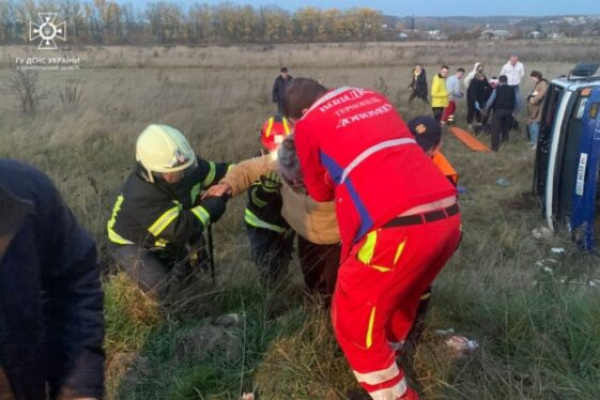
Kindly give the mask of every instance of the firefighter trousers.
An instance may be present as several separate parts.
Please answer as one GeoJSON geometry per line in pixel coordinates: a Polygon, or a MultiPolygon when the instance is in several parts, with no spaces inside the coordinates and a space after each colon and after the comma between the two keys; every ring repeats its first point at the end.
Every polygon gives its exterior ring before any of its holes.
{"type": "Polygon", "coordinates": [[[372,231],[353,247],[339,269],[337,285],[332,307],[332,321],[337,339],[359,383],[375,399],[399,399],[409,390],[402,372],[396,363],[396,345],[406,340],[418,310],[421,296],[430,285],[457,248],[460,240],[460,213],[434,222],[390,228],[384,228],[372,231]]]}

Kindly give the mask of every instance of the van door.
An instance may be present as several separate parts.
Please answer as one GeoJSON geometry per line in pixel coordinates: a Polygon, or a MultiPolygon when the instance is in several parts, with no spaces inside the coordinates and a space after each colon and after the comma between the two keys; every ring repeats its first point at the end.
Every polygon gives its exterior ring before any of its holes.
{"type": "Polygon", "coordinates": [[[596,221],[596,215],[600,215],[598,211],[600,204],[598,193],[598,183],[600,163],[600,87],[594,88],[589,88],[582,89],[576,110],[576,117],[581,116],[581,141],[579,150],[576,175],[572,200],[572,211],[570,224],[573,237],[579,245],[585,249],[590,250],[597,246],[596,240],[600,220],[596,221]]]}

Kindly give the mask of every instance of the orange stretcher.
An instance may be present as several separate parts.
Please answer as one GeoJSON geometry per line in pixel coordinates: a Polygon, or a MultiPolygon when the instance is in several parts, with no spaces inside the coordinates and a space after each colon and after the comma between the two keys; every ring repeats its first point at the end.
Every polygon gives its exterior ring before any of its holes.
{"type": "Polygon", "coordinates": [[[491,149],[473,136],[466,131],[460,128],[456,127],[450,127],[449,130],[454,136],[470,149],[474,151],[481,152],[491,152],[491,149]]]}

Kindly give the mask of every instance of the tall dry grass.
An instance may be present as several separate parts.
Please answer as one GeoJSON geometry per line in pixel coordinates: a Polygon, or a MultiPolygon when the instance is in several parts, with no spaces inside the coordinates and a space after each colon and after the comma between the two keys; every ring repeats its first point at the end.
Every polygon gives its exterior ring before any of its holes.
{"type": "MultiPolygon", "coordinates": [[[[98,240],[103,264],[109,271],[113,265],[104,250],[106,221],[124,180],[134,163],[134,139],[148,123],[168,123],[184,131],[201,157],[238,162],[258,152],[258,133],[263,120],[274,111],[269,92],[279,64],[289,64],[293,75],[323,78],[327,86],[356,85],[384,90],[406,119],[431,111],[417,102],[409,109],[406,103],[411,66],[418,59],[433,76],[444,53],[452,68],[469,66],[483,60],[490,75],[498,72],[509,52],[519,51],[528,70],[538,69],[551,78],[571,69],[570,56],[594,52],[595,47],[567,44],[565,49],[578,49],[560,62],[535,61],[541,56],[528,44],[507,43],[489,50],[490,44],[458,44],[305,45],[265,48],[148,49],[116,48],[82,50],[82,70],[39,72],[39,89],[48,94],[32,117],[16,112],[15,102],[0,83],[0,156],[18,158],[48,172],[83,225],[98,240]],[[76,79],[82,94],[76,107],[64,107],[59,97],[71,79],[76,79]]],[[[459,172],[466,191],[462,198],[465,237],[460,249],[436,283],[429,325],[432,329],[451,327],[481,342],[481,349],[467,360],[453,361],[440,341],[430,331],[424,344],[404,359],[411,380],[427,398],[474,399],[528,398],[533,399],[595,399],[600,388],[600,332],[599,293],[585,282],[599,276],[597,258],[580,254],[562,235],[540,243],[532,238],[531,230],[542,223],[535,202],[523,194],[530,190],[533,155],[520,135],[498,155],[471,153],[450,136],[445,136],[445,153],[459,172]],[[568,254],[556,260],[552,276],[534,264],[549,257],[552,246],[566,247],[568,254]],[[498,178],[508,178],[512,184],[505,189],[495,184],[498,178]]],[[[233,200],[215,230],[219,287],[203,284],[184,290],[171,308],[161,309],[145,303],[121,276],[106,278],[109,398],[138,399],[235,399],[244,391],[259,391],[264,399],[340,399],[356,385],[331,334],[328,317],[315,302],[303,296],[301,279],[296,260],[291,277],[276,288],[260,288],[249,254],[243,224],[244,199],[233,200]],[[240,357],[225,360],[216,353],[207,358],[177,356],[177,346],[183,335],[212,317],[232,311],[247,316],[244,330],[236,333],[244,347],[240,357]]],[[[562,50],[540,43],[540,50],[559,58],[562,50]]],[[[14,70],[0,69],[0,82],[10,78],[14,70]]],[[[28,50],[2,48],[3,57],[28,50]]],[[[459,104],[459,121],[464,121],[465,104],[459,104]]],[[[524,93],[532,89],[527,80],[522,89],[524,93]]]]}

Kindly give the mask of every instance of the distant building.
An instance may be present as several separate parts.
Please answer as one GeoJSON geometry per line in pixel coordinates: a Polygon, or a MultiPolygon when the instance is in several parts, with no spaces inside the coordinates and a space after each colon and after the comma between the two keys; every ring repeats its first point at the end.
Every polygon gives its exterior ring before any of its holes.
{"type": "Polygon", "coordinates": [[[401,41],[405,41],[409,39],[410,37],[407,33],[403,32],[400,32],[398,35],[398,39],[401,41]]]}
{"type": "Polygon", "coordinates": [[[565,34],[564,34],[560,32],[553,32],[549,37],[554,40],[563,39],[565,38],[565,34]]]}
{"type": "Polygon", "coordinates": [[[507,30],[484,30],[481,34],[480,39],[485,40],[501,40],[508,39],[511,35],[511,33],[507,30]]]}
{"type": "Polygon", "coordinates": [[[427,32],[427,36],[428,40],[438,40],[441,34],[440,30],[436,30],[432,29],[428,31],[427,32]]]}
{"type": "Polygon", "coordinates": [[[543,36],[542,32],[536,30],[528,33],[527,36],[528,39],[542,39],[544,35],[543,36]]]}

